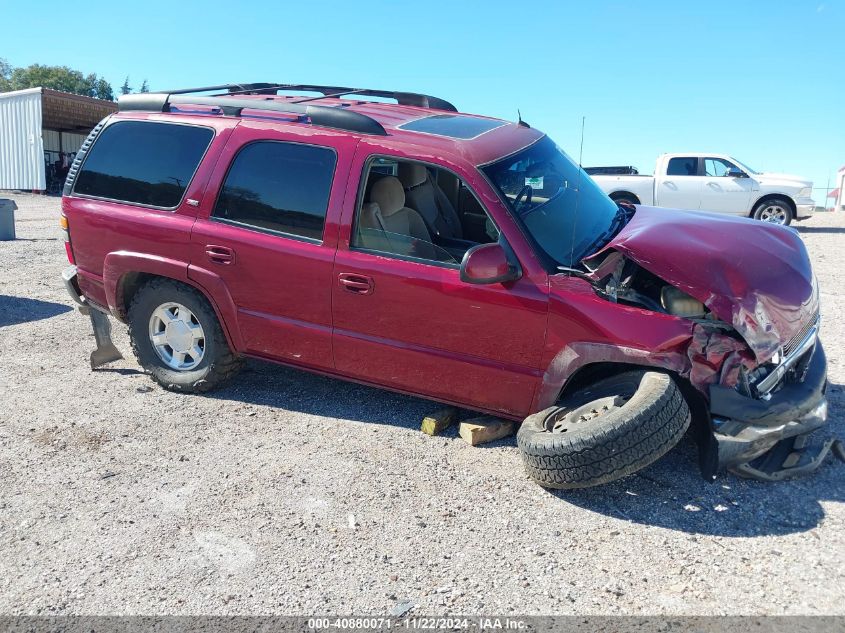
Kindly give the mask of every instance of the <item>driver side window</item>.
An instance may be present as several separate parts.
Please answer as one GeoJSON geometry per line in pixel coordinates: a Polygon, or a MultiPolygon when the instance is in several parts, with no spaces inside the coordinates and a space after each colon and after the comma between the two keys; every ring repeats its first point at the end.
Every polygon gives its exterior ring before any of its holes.
{"type": "Polygon", "coordinates": [[[498,231],[473,193],[459,177],[447,170],[421,163],[387,157],[375,157],[365,167],[364,188],[358,203],[352,241],[352,248],[443,266],[458,267],[465,252],[475,245],[498,241],[498,231]]]}
{"type": "Polygon", "coordinates": [[[705,175],[711,177],[723,177],[727,175],[728,170],[736,167],[735,165],[722,159],[716,158],[705,158],[704,163],[705,175]]]}

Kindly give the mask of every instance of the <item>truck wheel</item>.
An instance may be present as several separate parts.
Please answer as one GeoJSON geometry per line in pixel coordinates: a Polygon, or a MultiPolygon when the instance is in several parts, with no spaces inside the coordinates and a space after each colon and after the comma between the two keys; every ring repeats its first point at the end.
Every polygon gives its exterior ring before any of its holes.
{"type": "Polygon", "coordinates": [[[546,488],[568,489],[589,487],[610,482],[640,470],[668,452],[680,440],[690,423],[690,409],[670,375],[651,371],[628,371],[599,381],[562,399],[559,404],[526,418],[517,434],[517,441],[527,473],[536,482],[546,488]]]}
{"type": "Polygon", "coordinates": [[[640,205],[641,203],[637,197],[632,194],[621,193],[610,196],[613,201],[618,204],[640,205]]]}
{"type": "Polygon", "coordinates": [[[782,198],[772,198],[761,202],[755,207],[752,216],[753,218],[762,221],[785,226],[789,226],[793,218],[790,202],[782,198]]]}
{"type": "Polygon", "coordinates": [[[213,309],[202,295],[194,289],[172,280],[156,279],[142,286],[135,295],[128,311],[129,333],[133,351],[139,363],[152,379],[168,390],[186,392],[205,392],[217,386],[234,375],[242,367],[242,360],[230,349],[213,309]]]}

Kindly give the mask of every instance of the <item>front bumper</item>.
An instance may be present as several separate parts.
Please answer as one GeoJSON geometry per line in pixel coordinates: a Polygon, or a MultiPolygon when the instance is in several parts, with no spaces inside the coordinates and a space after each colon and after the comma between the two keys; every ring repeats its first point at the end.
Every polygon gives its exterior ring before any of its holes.
{"type": "Polygon", "coordinates": [[[710,386],[710,410],[713,423],[713,433],[718,449],[718,464],[720,469],[744,464],[769,451],[781,440],[810,433],[826,424],[828,415],[828,408],[825,393],[827,382],[827,364],[824,350],[820,342],[815,343],[802,382],[788,382],[766,399],[757,399],[743,395],[734,389],[714,385],[710,386]]]}
{"type": "Polygon", "coordinates": [[[796,219],[804,219],[812,216],[815,210],[816,202],[810,198],[799,198],[796,202],[796,219]]]}

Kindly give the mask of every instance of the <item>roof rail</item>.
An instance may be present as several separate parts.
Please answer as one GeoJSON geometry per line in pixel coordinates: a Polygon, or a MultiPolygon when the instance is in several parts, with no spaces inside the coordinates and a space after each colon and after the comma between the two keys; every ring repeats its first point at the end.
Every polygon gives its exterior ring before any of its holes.
{"type": "Polygon", "coordinates": [[[324,97],[307,97],[297,102],[314,100],[330,96],[360,95],[395,99],[398,104],[457,112],[457,108],[450,102],[438,97],[417,93],[385,90],[322,85],[270,83],[262,83],[226,84],[204,87],[159,91],[168,94],[187,94],[223,90],[227,90],[229,94],[258,94],[275,95],[280,90],[294,91],[298,90],[321,93],[324,97]]]}
{"type": "Polygon", "coordinates": [[[171,105],[199,105],[217,107],[223,114],[231,116],[241,116],[243,109],[277,112],[307,117],[313,125],[375,135],[388,135],[382,125],[370,117],[344,108],[300,104],[284,101],[247,99],[225,96],[187,96],[186,93],[236,88],[243,90],[248,86],[227,85],[204,88],[179,90],[167,93],[140,93],[123,95],[118,98],[119,111],[171,112],[171,105]]]}
{"type": "MultiPolygon", "coordinates": [[[[276,94],[278,90],[319,92],[325,97],[339,97],[350,95],[370,96],[395,99],[398,104],[457,112],[457,108],[451,103],[438,97],[418,93],[362,88],[304,84],[286,84],[256,83],[252,84],[234,85],[226,86],[230,93],[240,93],[245,94],[251,92],[261,94],[276,94]]],[[[306,97],[300,101],[308,101],[322,98],[320,97],[306,97]]]]}

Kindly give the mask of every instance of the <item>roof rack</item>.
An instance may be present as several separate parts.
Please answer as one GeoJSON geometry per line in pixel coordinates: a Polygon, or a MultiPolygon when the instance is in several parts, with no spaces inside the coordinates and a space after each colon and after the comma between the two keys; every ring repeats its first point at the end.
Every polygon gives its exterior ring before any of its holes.
{"type": "Polygon", "coordinates": [[[241,117],[243,109],[277,112],[305,117],[314,125],[362,133],[385,136],[387,133],[382,125],[370,117],[344,108],[301,104],[289,102],[270,100],[247,99],[225,96],[188,96],[187,93],[231,88],[236,86],[219,86],[210,88],[178,90],[166,93],[142,93],[123,95],[118,98],[118,109],[122,112],[129,111],[170,112],[173,105],[200,105],[218,108],[225,115],[241,117]]]}
{"type": "Polygon", "coordinates": [[[425,94],[375,89],[303,84],[287,84],[255,83],[253,84],[236,84],[211,88],[205,90],[228,89],[230,94],[236,93],[245,94],[249,93],[258,94],[276,94],[279,90],[316,92],[321,93],[324,97],[307,97],[296,102],[310,101],[327,97],[339,97],[355,95],[395,99],[398,104],[457,112],[457,108],[451,103],[441,98],[425,94]]]}

